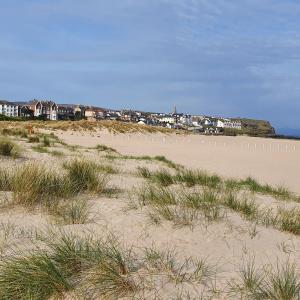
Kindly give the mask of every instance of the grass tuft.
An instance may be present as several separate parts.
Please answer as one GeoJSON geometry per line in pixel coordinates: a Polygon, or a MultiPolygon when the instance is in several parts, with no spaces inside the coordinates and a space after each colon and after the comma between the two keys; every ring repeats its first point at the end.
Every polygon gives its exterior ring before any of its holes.
{"type": "Polygon", "coordinates": [[[99,144],[94,148],[100,152],[109,152],[118,153],[117,150],[111,147],[106,146],[106,145],[99,144]]]}
{"type": "Polygon", "coordinates": [[[20,150],[16,143],[7,138],[0,138],[0,155],[16,158],[18,158],[20,155],[20,150]]]}
{"type": "Polygon", "coordinates": [[[59,268],[55,262],[51,259],[49,255],[43,252],[22,257],[13,257],[0,262],[0,299],[48,299],[52,296],[57,297],[61,297],[63,293],[71,289],[71,285],[69,281],[65,276],[65,275],[59,268]]]}
{"type": "Polygon", "coordinates": [[[91,219],[90,206],[86,200],[83,200],[75,199],[71,201],[68,201],[70,200],[65,201],[59,205],[57,207],[53,212],[55,217],[57,218],[58,223],[67,224],[84,224],[92,222],[93,221],[92,217],[91,219]]]}
{"type": "Polygon", "coordinates": [[[175,178],[179,182],[185,183],[188,187],[191,187],[198,184],[202,186],[205,186],[211,188],[218,188],[221,183],[222,183],[222,179],[217,175],[210,175],[207,173],[203,171],[195,170],[182,170],[177,174],[175,178]]]}
{"type": "Polygon", "coordinates": [[[22,204],[27,206],[34,205],[40,203],[46,203],[53,202],[55,198],[59,197],[63,197],[69,193],[69,188],[68,184],[64,179],[64,178],[52,170],[51,171],[44,167],[37,164],[32,163],[28,163],[21,166],[15,171],[12,182],[12,189],[14,193],[14,199],[17,203],[22,204]]]}
{"type": "Polygon", "coordinates": [[[85,191],[96,192],[102,192],[106,185],[107,179],[106,175],[99,176],[97,172],[97,166],[94,162],[83,159],[77,158],[73,160],[64,164],[67,171],[67,175],[70,182],[71,188],[73,192],[77,193],[85,191]]]}

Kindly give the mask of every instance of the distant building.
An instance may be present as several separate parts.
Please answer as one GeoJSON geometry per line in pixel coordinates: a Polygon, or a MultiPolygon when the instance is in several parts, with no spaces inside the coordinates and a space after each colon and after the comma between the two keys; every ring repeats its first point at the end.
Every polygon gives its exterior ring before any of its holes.
{"type": "Polygon", "coordinates": [[[18,105],[12,102],[7,101],[3,100],[0,100],[0,114],[10,117],[17,117],[18,115],[18,105]]]}
{"type": "Polygon", "coordinates": [[[37,100],[33,100],[29,102],[26,105],[29,109],[33,111],[34,118],[35,117],[42,117],[48,120],[57,120],[58,108],[58,107],[55,102],[51,101],[43,101],[37,100]]]}
{"type": "Polygon", "coordinates": [[[221,128],[226,128],[240,130],[242,129],[242,125],[240,121],[236,121],[229,119],[218,119],[217,122],[216,127],[221,128]]]}

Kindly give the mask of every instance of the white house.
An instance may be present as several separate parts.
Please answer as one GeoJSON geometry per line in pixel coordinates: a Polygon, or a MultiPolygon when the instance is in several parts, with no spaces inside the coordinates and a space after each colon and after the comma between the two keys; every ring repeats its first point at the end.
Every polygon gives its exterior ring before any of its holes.
{"type": "Polygon", "coordinates": [[[216,127],[221,128],[227,128],[240,130],[242,129],[242,125],[240,121],[235,121],[228,119],[219,119],[218,118],[216,127]]]}
{"type": "Polygon", "coordinates": [[[163,123],[175,124],[175,118],[172,116],[171,116],[165,115],[167,116],[162,116],[164,117],[160,118],[160,122],[163,123]]]}
{"type": "Polygon", "coordinates": [[[220,128],[224,128],[225,126],[224,121],[223,121],[219,119],[217,121],[216,127],[220,128]]]}
{"type": "Polygon", "coordinates": [[[17,117],[18,115],[18,105],[15,104],[11,102],[0,100],[0,114],[10,117],[17,117]]]}

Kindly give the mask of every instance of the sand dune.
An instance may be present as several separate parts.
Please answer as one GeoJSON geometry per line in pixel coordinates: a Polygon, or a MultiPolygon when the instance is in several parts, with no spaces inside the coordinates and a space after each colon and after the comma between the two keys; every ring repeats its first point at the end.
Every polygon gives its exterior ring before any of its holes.
{"type": "Polygon", "coordinates": [[[233,177],[242,177],[251,176],[264,183],[285,186],[296,192],[300,192],[300,179],[299,175],[300,165],[300,141],[264,139],[266,138],[238,137],[186,135],[142,134],[124,134],[114,135],[104,131],[95,133],[67,132],[58,132],[60,137],[68,143],[85,146],[94,146],[97,144],[104,144],[115,148],[123,154],[144,155],[163,155],[170,159],[187,167],[194,168],[200,168],[217,173],[224,176],[233,177]]]}

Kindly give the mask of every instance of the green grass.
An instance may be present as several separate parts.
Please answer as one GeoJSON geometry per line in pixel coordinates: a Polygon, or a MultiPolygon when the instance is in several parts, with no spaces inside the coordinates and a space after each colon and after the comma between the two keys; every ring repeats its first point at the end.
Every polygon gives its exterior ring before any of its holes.
{"type": "Polygon", "coordinates": [[[162,169],[157,171],[151,172],[150,171],[148,168],[144,167],[138,167],[137,172],[138,175],[142,177],[147,179],[151,179],[154,182],[159,184],[163,186],[167,186],[172,184],[175,183],[173,175],[167,170],[166,169],[162,169]]]}
{"type": "Polygon", "coordinates": [[[3,128],[1,131],[2,134],[5,135],[14,136],[18,136],[23,138],[27,138],[28,134],[28,131],[26,129],[18,128],[12,128],[6,127],[8,128],[3,128]]]}
{"type": "MultiPolygon", "coordinates": [[[[178,205],[174,206],[166,205],[158,205],[156,206],[152,206],[150,210],[150,217],[151,219],[151,216],[153,221],[153,216],[172,222],[175,228],[180,228],[186,226],[193,227],[198,219],[198,211],[185,206],[178,205]]],[[[159,223],[161,223],[159,219],[155,221],[159,223]]]]}
{"type": "Polygon", "coordinates": [[[73,200],[67,200],[62,203],[59,204],[52,212],[58,223],[61,224],[67,225],[72,224],[84,224],[89,223],[93,221],[93,218],[91,217],[90,206],[86,200],[82,199],[75,199],[73,200]]]}
{"type": "Polygon", "coordinates": [[[157,171],[152,173],[150,177],[150,179],[151,179],[155,182],[162,186],[168,186],[174,183],[175,183],[174,179],[172,175],[170,172],[164,169],[157,171]]]}
{"type": "Polygon", "coordinates": [[[138,167],[137,170],[137,175],[147,179],[150,179],[152,174],[151,173],[149,169],[145,167],[138,167]]]}
{"type": "Polygon", "coordinates": [[[188,187],[191,187],[198,184],[198,185],[205,186],[211,188],[217,188],[221,185],[222,181],[221,177],[217,175],[211,175],[206,172],[197,170],[181,170],[175,177],[176,181],[179,182],[185,183],[188,187]]]}
{"type": "Polygon", "coordinates": [[[108,164],[97,164],[97,171],[101,173],[112,174],[117,174],[119,173],[117,169],[113,166],[108,164]]]}
{"type": "Polygon", "coordinates": [[[102,192],[106,185],[107,180],[107,176],[104,174],[100,176],[97,171],[98,164],[88,160],[82,159],[77,158],[73,160],[64,164],[65,169],[66,167],[67,173],[68,179],[69,179],[72,191],[79,193],[85,191],[95,192],[99,193],[102,192]]]}
{"type": "Polygon", "coordinates": [[[12,187],[12,171],[7,168],[4,168],[0,167],[0,190],[3,191],[11,191],[12,187]]]}
{"type": "Polygon", "coordinates": [[[20,155],[20,150],[19,146],[8,138],[0,138],[0,155],[1,155],[14,158],[18,158],[20,155]]]}
{"type": "Polygon", "coordinates": [[[169,160],[163,156],[157,156],[153,157],[149,156],[142,156],[124,155],[117,156],[113,155],[106,155],[106,158],[109,159],[113,160],[114,159],[135,160],[136,160],[155,161],[164,163],[166,166],[172,168],[176,170],[179,170],[183,167],[180,165],[175,163],[170,160],[169,160]]]}
{"type": "Polygon", "coordinates": [[[61,157],[65,156],[64,152],[58,150],[55,150],[51,151],[48,153],[55,157],[61,157]]]}
{"type": "Polygon", "coordinates": [[[214,191],[210,190],[204,190],[203,192],[199,193],[195,193],[185,194],[182,201],[184,205],[200,212],[203,217],[208,221],[216,221],[221,219],[224,217],[224,213],[221,206],[219,202],[219,198],[218,194],[214,191]]]}
{"type": "Polygon", "coordinates": [[[51,141],[49,137],[45,135],[44,134],[42,142],[44,147],[50,147],[51,145],[51,141]]]}
{"type": "Polygon", "coordinates": [[[138,289],[132,275],[138,270],[130,251],[122,248],[117,242],[111,239],[105,240],[95,240],[90,236],[80,237],[73,234],[61,232],[62,233],[51,233],[47,237],[40,237],[44,244],[43,248],[38,248],[30,252],[18,253],[18,256],[12,256],[0,261],[0,299],[63,299],[66,294],[74,293],[74,295],[84,297],[91,294],[97,298],[114,299],[131,295],[138,289]],[[88,294],[81,294],[85,290],[88,294]]]}
{"type": "Polygon", "coordinates": [[[39,143],[40,141],[40,140],[39,136],[35,135],[32,135],[28,137],[28,142],[31,143],[39,143]]]}
{"type": "MultiPolygon", "coordinates": [[[[27,163],[20,166],[11,172],[1,169],[0,172],[0,187],[4,190],[11,190],[13,193],[14,202],[26,206],[32,206],[40,204],[49,209],[55,209],[58,204],[58,199],[70,197],[83,192],[95,192],[99,193],[104,191],[107,181],[107,175],[103,174],[99,175],[97,170],[92,162],[84,160],[75,159],[64,164],[67,170],[65,174],[59,174],[56,172],[36,163],[27,163]]],[[[75,210],[76,206],[72,208],[75,210]]]]}
{"type": "Polygon", "coordinates": [[[99,152],[103,152],[118,153],[117,150],[111,147],[106,146],[106,145],[99,144],[97,145],[96,145],[95,149],[99,151],[99,152]]]}
{"type": "Polygon", "coordinates": [[[240,299],[249,299],[266,300],[270,299],[287,300],[298,300],[300,296],[300,274],[297,272],[295,264],[291,264],[289,261],[281,263],[277,262],[276,268],[270,271],[270,266],[265,266],[262,268],[256,268],[252,259],[247,262],[244,262],[239,272],[239,279],[229,283],[230,289],[230,293],[240,296],[240,299]],[[265,270],[269,269],[269,271],[265,270]]]}
{"type": "Polygon", "coordinates": [[[31,147],[33,151],[40,153],[49,153],[49,152],[48,148],[47,148],[42,145],[36,145],[38,146],[33,146],[31,147]]]}
{"type": "Polygon", "coordinates": [[[43,252],[32,254],[26,256],[14,257],[0,261],[0,299],[48,299],[51,297],[58,297],[63,295],[63,293],[71,289],[71,284],[57,264],[51,259],[49,255],[43,252]]]}
{"type": "Polygon", "coordinates": [[[69,186],[64,177],[58,174],[52,170],[50,170],[45,167],[38,164],[32,163],[27,163],[19,167],[18,167],[13,176],[12,183],[12,190],[14,193],[14,198],[15,202],[23,205],[28,206],[35,205],[40,203],[49,204],[54,201],[55,198],[63,197],[69,194],[70,192],[69,186]]]}
{"type": "Polygon", "coordinates": [[[251,220],[256,220],[258,217],[258,211],[259,213],[258,207],[254,201],[252,201],[245,199],[240,200],[235,193],[231,192],[227,192],[223,197],[222,199],[222,203],[229,208],[237,212],[242,214],[246,219],[251,220]]]}
{"type": "Polygon", "coordinates": [[[298,208],[289,209],[289,210],[280,208],[275,218],[275,222],[277,223],[277,226],[280,230],[292,233],[298,235],[300,235],[300,209],[298,208]]]}
{"type": "Polygon", "coordinates": [[[238,180],[232,179],[226,180],[224,181],[225,185],[228,189],[233,189],[240,190],[245,188],[249,190],[254,193],[259,193],[268,195],[284,200],[290,200],[299,201],[296,196],[290,191],[286,188],[282,186],[273,187],[273,186],[266,184],[260,184],[258,181],[251,177],[247,177],[246,179],[238,180]]]}
{"type": "Polygon", "coordinates": [[[153,205],[157,206],[158,205],[174,205],[177,203],[175,193],[170,189],[169,188],[152,185],[145,185],[139,188],[140,189],[133,190],[133,194],[137,196],[140,206],[153,205]]]}

